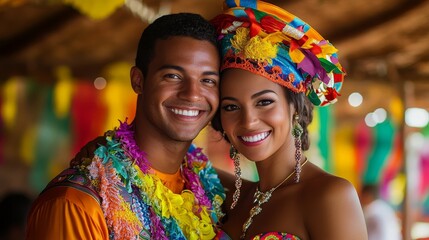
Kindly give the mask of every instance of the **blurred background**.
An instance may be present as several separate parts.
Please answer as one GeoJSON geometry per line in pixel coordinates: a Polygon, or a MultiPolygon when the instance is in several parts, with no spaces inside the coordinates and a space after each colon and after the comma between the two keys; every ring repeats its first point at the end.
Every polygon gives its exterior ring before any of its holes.
{"type": "MultiPolygon", "coordinates": [[[[133,119],[136,99],[129,82],[129,70],[133,63],[139,37],[145,26],[158,16],[174,12],[196,12],[209,19],[221,12],[222,4],[220,0],[6,0],[0,1],[0,197],[12,191],[22,192],[34,198],[54,176],[67,166],[69,161],[86,142],[118,125],[118,120],[133,119]]],[[[379,184],[381,198],[394,208],[400,220],[404,239],[429,239],[429,20],[429,0],[374,0],[370,1],[352,0],[273,0],[268,1],[288,10],[308,23],[339,49],[340,60],[348,72],[338,104],[316,109],[311,129],[311,149],[305,154],[309,159],[327,171],[350,180],[359,192],[364,184],[379,184]]],[[[228,156],[229,146],[207,127],[196,139],[197,144],[203,147],[216,166],[232,172],[233,165],[228,156]]],[[[243,160],[245,178],[257,181],[257,176],[251,163],[243,160]]]]}

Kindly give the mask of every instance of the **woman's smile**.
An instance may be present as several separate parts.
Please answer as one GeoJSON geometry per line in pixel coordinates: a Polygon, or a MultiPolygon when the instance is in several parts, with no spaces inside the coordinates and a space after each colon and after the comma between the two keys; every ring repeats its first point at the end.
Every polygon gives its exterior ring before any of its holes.
{"type": "Polygon", "coordinates": [[[243,136],[239,136],[239,138],[243,143],[247,145],[252,144],[256,144],[261,142],[265,140],[271,133],[271,131],[267,131],[265,132],[249,135],[243,136]]]}

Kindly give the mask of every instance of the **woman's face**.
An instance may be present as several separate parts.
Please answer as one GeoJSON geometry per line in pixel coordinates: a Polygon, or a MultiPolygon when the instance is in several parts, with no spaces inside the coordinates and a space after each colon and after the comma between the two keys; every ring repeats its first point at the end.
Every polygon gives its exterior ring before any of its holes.
{"type": "Polygon", "coordinates": [[[220,93],[221,122],[224,130],[230,141],[239,152],[252,161],[261,161],[277,154],[281,154],[288,149],[288,146],[293,146],[293,139],[290,131],[293,109],[286,100],[285,89],[281,86],[263,77],[241,69],[229,69],[222,74],[220,93]]]}

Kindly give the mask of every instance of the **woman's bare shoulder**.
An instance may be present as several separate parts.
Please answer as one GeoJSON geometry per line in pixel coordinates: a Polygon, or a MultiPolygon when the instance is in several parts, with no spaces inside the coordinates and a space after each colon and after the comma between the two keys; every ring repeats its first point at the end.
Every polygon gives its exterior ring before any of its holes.
{"type": "Polygon", "coordinates": [[[362,210],[356,190],[353,184],[349,181],[341,177],[336,176],[323,172],[315,172],[314,176],[306,180],[303,190],[303,208],[305,212],[305,220],[310,236],[318,236],[311,239],[318,239],[324,237],[330,239],[366,239],[366,229],[362,210]]]}
{"type": "Polygon", "coordinates": [[[351,182],[341,177],[336,176],[328,173],[321,173],[308,180],[306,184],[306,189],[312,191],[308,191],[308,194],[313,195],[317,195],[319,199],[322,198],[327,198],[328,200],[334,196],[337,197],[341,196],[345,197],[351,194],[354,196],[356,195],[356,191],[354,187],[351,182]]]}

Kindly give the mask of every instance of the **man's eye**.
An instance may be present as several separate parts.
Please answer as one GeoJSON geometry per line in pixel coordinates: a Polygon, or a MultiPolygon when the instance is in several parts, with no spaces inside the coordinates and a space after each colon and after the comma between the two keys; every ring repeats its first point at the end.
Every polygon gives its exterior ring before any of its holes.
{"type": "Polygon", "coordinates": [[[166,74],[165,73],[164,78],[169,79],[181,79],[181,78],[179,75],[175,74],[166,74]]]}
{"type": "Polygon", "coordinates": [[[266,106],[272,104],[274,101],[273,100],[265,99],[260,101],[257,103],[257,106],[266,106]]]}
{"type": "Polygon", "coordinates": [[[204,79],[201,81],[205,84],[212,86],[216,86],[217,82],[216,80],[212,79],[204,79]]]}
{"type": "Polygon", "coordinates": [[[238,106],[231,104],[229,104],[224,106],[221,108],[225,111],[233,111],[239,109],[238,106]]]}

